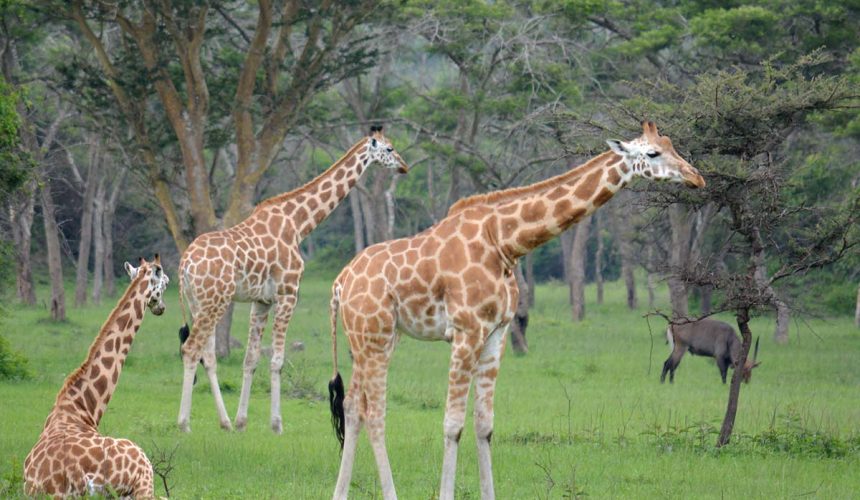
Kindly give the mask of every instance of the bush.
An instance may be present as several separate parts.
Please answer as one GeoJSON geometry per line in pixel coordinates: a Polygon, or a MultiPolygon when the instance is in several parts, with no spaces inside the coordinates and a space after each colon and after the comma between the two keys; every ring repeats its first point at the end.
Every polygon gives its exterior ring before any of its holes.
{"type": "Polygon", "coordinates": [[[31,377],[28,367],[28,362],[26,358],[20,354],[12,350],[11,346],[7,340],[2,336],[0,336],[0,380],[17,380],[26,379],[31,377]]]}

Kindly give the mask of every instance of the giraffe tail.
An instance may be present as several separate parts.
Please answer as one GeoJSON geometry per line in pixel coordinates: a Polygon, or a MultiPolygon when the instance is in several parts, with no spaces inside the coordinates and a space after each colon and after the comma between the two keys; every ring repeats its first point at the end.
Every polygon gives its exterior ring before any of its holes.
{"type": "Polygon", "coordinates": [[[333,377],[329,383],[329,394],[332,425],[342,450],[344,445],[345,427],[344,399],[345,393],[343,381],[337,367],[337,316],[339,305],[341,286],[339,280],[336,280],[333,286],[330,307],[333,371],[333,377]]]}

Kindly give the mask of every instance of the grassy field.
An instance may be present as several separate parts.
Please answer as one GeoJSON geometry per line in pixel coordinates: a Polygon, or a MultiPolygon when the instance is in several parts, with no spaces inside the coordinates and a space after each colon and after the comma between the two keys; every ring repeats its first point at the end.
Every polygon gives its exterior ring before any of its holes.
{"type": "MultiPolygon", "coordinates": [[[[659,371],[669,351],[664,341],[665,322],[652,318],[653,340],[641,311],[627,311],[620,285],[609,284],[604,306],[589,304],[586,321],[575,325],[569,318],[566,289],[550,283],[539,287],[528,333],[531,351],[526,357],[506,356],[497,387],[493,459],[498,498],[568,498],[578,495],[600,498],[852,498],[860,493],[860,334],[846,317],[792,324],[790,345],[780,346],[771,342],[772,322],[765,317],[753,321],[754,334],[762,334],[761,367],[755,370],[752,384],[743,387],[734,443],[721,451],[713,448],[728,394],[712,361],[686,356],[672,385],[659,383],[659,371]]],[[[161,317],[147,315],[100,430],[105,434],[130,438],[145,448],[151,458],[176,448],[170,494],[176,498],[330,498],[339,466],[339,448],[330,427],[326,388],[331,371],[327,305],[330,281],[306,277],[288,338],[305,342],[305,351],[291,354],[284,370],[284,435],[274,436],[268,428],[268,369],[261,360],[251,402],[248,428],[243,434],[220,431],[203,371],[195,391],[191,434],[181,434],[175,426],[182,370],[176,333],[181,318],[174,286],[167,298],[168,311],[161,317]]],[[[32,380],[0,383],[0,496],[18,492],[22,461],[36,440],[64,377],[82,361],[95,334],[114,304],[70,310],[68,323],[54,324],[46,320],[46,310],[8,307],[1,331],[30,361],[32,380]]],[[[442,425],[448,356],[448,344],[420,342],[406,337],[396,349],[389,378],[387,443],[398,493],[404,499],[436,498],[442,459],[442,425]]],[[[459,451],[457,498],[479,498],[475,441],[470,417],[459,451]]],[[[375,464],[365,434],[361,436],[351,492],[351,498],[379,498],[375,464]]],[[[243,352],[238,349],[218,366],[230,417],[237,407],[243,352]]],[[[234,316],[234,335],[245,342],[248,305],[239,305],[234,316]]],[[[349,360],[341,355],[341,372],[349,376],[349,360]]],[[[340,351],[346,352],[345,338],[339,335],[340,351]]]]}

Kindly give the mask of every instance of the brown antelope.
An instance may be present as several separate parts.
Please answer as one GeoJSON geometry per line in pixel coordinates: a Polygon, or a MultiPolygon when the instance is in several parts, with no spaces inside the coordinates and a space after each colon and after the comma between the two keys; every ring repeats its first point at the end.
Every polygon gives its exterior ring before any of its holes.
{"type": "MultiPolygon", "coordinates": [[[[674,373],[686,351],[695,355],[711,357],[715,359],[721,375],[723,383],[725,384],[728,367],[737,368],[742,346],[741,340],[736,336],[734,328],[725,322],[709,319],[703,319],[698,321],[676,325],[669,324],[666,334],[668,342],[672,348],[671,356],[665,361],[661,376],[661,384],[665,381],[666,372],[670,373],[670,384],[674,379],[674,373]]],[[[747,358],[742,373],[743,381],[749,384],[751,377],[751,370],[762,363],[756,361],[758,350],[758,338],[752,360],[747,358]]]]}

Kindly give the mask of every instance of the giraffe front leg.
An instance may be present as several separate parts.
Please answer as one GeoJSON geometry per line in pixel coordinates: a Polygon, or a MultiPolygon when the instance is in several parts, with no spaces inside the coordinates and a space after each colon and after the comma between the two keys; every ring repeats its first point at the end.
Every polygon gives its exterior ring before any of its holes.
{"type": "Polygon", "coordinates": [[[281,399],[281,372],[285,357],[286,331],[294,311],[297,298],[295,291],[278,297],[272,333],[272,357],[270,365],[271,381],[271,428],[277,434],[282,434],[282,421],[280,405],[281,399]]]}
{"type": "Polygon", "coordinates": [[[243,383],[240,395],[239,404],[235,421],[236,429],[241,431],[245,429],[247,422],[247,415],[251,388],[255,371],[259,362],[262,336],[271,306],[272,305],[255,302],[251,306],[249,336],[244,360],[243,371],[243,383]]]}
{"type": "Polygon", "coordinates": [[[497,328],[486,340],[479,359],[476,372],[475,387],[474,421],[477,445],[481,494],[483,500],[495,499],[490,446],[493,430],[494,409],[493,404],[496,381],[501,360],[505,348],[508,326],[497,328]]]}
{"type": "Polygon", "coordinates": [[[453,500],[454,494],[458,447],[465,421],[465,416],[468,394],[475,370],[483,336],[479,330],[468,331],[456,328],[449,328],[445,335],[452,339],[452,352],[449,370],[449,378],[445,416],[443,426],[445,440],[442,473],[439,496],[439,500],[453,500]]]}

